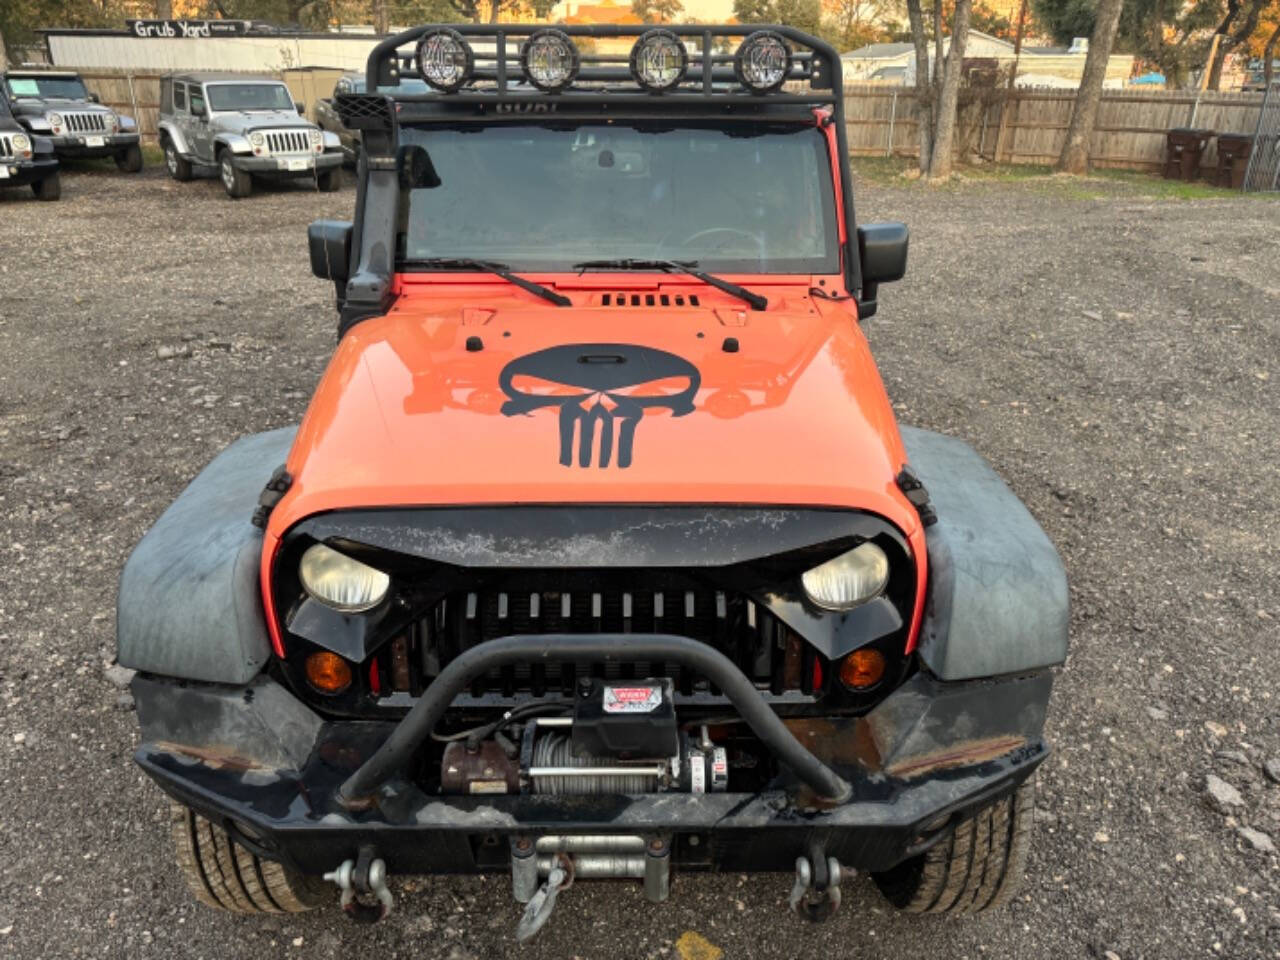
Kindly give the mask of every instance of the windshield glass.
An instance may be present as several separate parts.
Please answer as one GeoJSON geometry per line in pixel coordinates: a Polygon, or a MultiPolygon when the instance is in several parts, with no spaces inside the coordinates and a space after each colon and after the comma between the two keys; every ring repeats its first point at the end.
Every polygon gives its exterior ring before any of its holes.
{"type": "Polygon", "coordinates": [[[58,99],[88,100],[88,92],[81,79],[76,77],[32,76],[11,76],[6,78],[6,85],[11,97],[32,97],[58,99]]]}
{"type": "Polygon", "coordinates": [[[401,129],[401,143],[421,145],[427,151],[434,174],[402,197],[397,236],[399,260],[411,269],[413,261],[442,257],[463,257],[501,261],[513,269],[563,271],[582,261],[621,258],[694,260],[706,271],[765,273],[835,273],[840,267],[830,162],[824,136],[816,126],[754,122],[685,126],[637,121],[533,126],[507,125],[401,129]]]}
{"type": "Polygon", "coordinates": [[[219,83],[206,86],[210,109],[217,111],[274,110],[295,110],[294,104],[286,86],[282,84],[238,83],[219,83]]]}
{"type": "MultiPolygon", "coordinates": [[[[393,85],[379,86],[376,92],[397,95],[408,95],[429,94],[433,91],[424,81],[410,78],[406,78],[393,85]]],[[[352,76],[344,79],[348,89],[338,91],[357,94],[364,93],[366,88],[365,76],[352,76]]]]}

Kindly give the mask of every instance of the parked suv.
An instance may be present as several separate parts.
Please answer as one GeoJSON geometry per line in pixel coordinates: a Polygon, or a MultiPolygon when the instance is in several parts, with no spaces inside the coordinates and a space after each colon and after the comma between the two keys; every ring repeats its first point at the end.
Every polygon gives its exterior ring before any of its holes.
{"type": "Polygon", "coordinates": [[[960,440],[898,424],[860,323],[876,312],[881,285],[904,276],[909,236],[903,223],[855,223],[838,52],[789,26],[614,27],[632,51],[579,56],[599,28],[505,24],[420,27],[378,43],[367,62],[368,89],[425,78],[432,94],[341,94],[335,107],[365,145],[354,224],[320,220],[309,231],[312,271],[340,285],[339,342],[300,425],[241,438],[216,457],[148,531],[123,568],[118,601],[118,662],[139,671],[132,683],[142,735],[135,759],[171,798],[178,862],[197,898],[245,914],[300,910],[319,904],[328,878],[350,913],[375,920],[393,906],[386,874],[505,872],[523,909],[515,935],[531,937],[580,882],[631,878],[655,904],[679,894],[678,871],[788,872],[777,901],[816,921],[837,909],[849,870],[867,871],[893,905],[908,912],[967,913],[1010,902],[1028,861],[1035,771],[1050,752],[1042,735],[1054,668],[1067,654],[1067,585],[1059,556],[1032,516],[980,455],[960,440]]]}
{"type": "Polygon", "coordinates": [[[175,180],[186,181],[199,174],[214,173],[220,178],[229,196],[236,199],[251,195],[253,178],[277,180],[312,180],[322,192],[340,189],[342,154],[338,136],[323,131],[302,117],[304,105],[295,103],[285,83],[275,79],[234,74],[193,73],[168,76],[161,80],[159,138],[169,173],[175,180]]]}
{"type": "Polygon", "coordinates": [[[138,129],[134,119],[99,103],[97,96],[88,91],[81,77],[77,73],[35,69],[13,69],[3,75],[5,91],[10,100],[13,114],[27,131],[50,139],[58,156],[68,158],[93,158],[112,157],[120,171],[135,173],[144,169],[138,129]]]}
{"type": "MultiPolygon", "coordinates": [[[[361,146],[360,131],[348,128],[344,123],[335,106],[337,97],[346,94],[361,94],[366,92],[364,74],[350,73],[342,76],[336,81],[333,96],[318,100],[315,110],[317,123],[321,128],[338,136],[341,143],[345,162],[352,167],[357,167],[361,146]]],[[[431,93],[431,88],[421,80],[405,78],[399,84],[379,89],[383,93],[393,93],[400,96],[431,93]]]]}
{"type": "Polygon", "coordinates": [[[29,185],[38,199],[51,201],[60,199],[61,194],[59,163],[50,138],[33,135],[14,118],[4,91],[0,89],[0,188],[29,185]]]}

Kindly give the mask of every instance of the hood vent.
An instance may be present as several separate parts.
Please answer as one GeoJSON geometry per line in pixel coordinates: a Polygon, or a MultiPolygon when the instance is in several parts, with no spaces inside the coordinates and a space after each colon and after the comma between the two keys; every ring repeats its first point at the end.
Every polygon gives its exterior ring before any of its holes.
{"type": "Polygon", "coordinates": [[[600,303],[603,307],[700,307],[699,295],[670,294],[663,293],[603,293],[600,303]]]}

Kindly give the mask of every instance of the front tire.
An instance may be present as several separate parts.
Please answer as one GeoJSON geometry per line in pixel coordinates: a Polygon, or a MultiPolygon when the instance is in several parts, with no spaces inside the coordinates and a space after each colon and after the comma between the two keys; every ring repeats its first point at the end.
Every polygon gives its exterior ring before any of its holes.
{"type": "Polygon", "coordinates": [[[340,167],[333,167],[318,174],[317,179],[317,185],[319,190],[326,193],[339,191],[342,185],[342,172],[340,167]]]}
{"type": "Polygon", "coordinates": [[[191,891],[197,900],[215,909],[242,914],[305,912],[321,905],[329,898],[327,886],[319,879],[302,875],[276,862],[261,859],[233,841],[224,830],[180,804],[171,803],[172,827],[177,863],[191,891]]]}
{"type": "Polygon", "coordinates": [[[904,912],[966,914],[982,912],[1009,903],[1021,885],[1030,846],[1035,792],[1031,777],[1012,794],[978,809],[959,822],[950,834],[927,851],[884,872],[871,875],[883,894],[893,905],[904,912]]]}
{"type": "Polygon", "coordinates": [[[250,174],[235,167],[233,163],[231,151],[224,148],[218,155],[220,177],[229,197],[233,199],[241,199],[249,196],[252,191],[252,179],[250,174]]]}
{"type": "Polygon", "coordinates": [[[190,163],[179,154],[172,140],[165,138],[163,145],[163,149],[166,167],[172,179],[181,182],[189,181],[192,177],[192,168],[190,163]]]}
{"type": "Polygon", "coordinates": [[[34,194],[40,201],[58,201],[61,196],[61,188],[60,175],[57,171],[39,181],[35,181],[31,186],[34,194]]]}
{"type": "Polygon", "coordinates": [[[115,156],[115,161],[119,170],[128,173],[138,173],[144,168],[143,156],[139,145],[135,144],[130,146],[115,156]]]}

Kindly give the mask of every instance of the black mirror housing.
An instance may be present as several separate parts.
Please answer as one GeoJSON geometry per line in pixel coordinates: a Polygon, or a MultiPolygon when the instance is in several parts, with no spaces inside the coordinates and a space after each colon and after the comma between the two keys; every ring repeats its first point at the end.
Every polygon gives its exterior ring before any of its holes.
{"type": "Polygon", "coordinates": [[[301,116],[305,115],[306,106],[305,102],[297,102],[295,103],[297,114],[301,116]]]}
{"type": "Polygon", "coordinates": [[[88,96],[89,101],[96,104],[100,104],[101,102],[99,95],[91,92],[88,96]]]}
{"type": "Polygon", "coordinates": [[[338,284],[345,283],[349,278],[353,226],[351,222],[321,219],[311,223],[308,228],[309,249],[312,272],[318,278],[331,280],[338,284]]]}
{"type": "Polygon", "coordinates": [[[859,318],[864,319],[874,315],[878,306],[878,284],[900,280],[906,273],[909,238],[909,231],[906,225],[900,222],[884,222],[862,225],[857,228],[857,237],[862,279],[862,291],[858,302],[859,318]]]}

